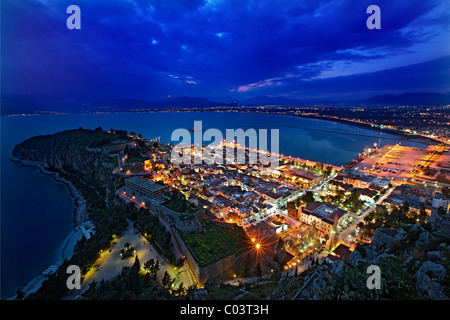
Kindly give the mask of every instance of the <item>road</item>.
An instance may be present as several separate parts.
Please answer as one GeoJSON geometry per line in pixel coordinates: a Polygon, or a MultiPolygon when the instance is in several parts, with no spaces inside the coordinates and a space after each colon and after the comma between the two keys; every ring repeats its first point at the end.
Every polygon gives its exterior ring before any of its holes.
{"type": "Polygon", "coordinates": [[[371,206],[363,213],[360,215],[351,215],[354,219],[354,221],[350,227],[339,233],[340,238],[346,241],[346,237],[351,234],[356,227],[359,222],[363,221],[364,218],[374,210],[375,210],[376,206],[380,204],[392,193],[395,188],[396,187],[392,187],[381,197],[371,206]]]}

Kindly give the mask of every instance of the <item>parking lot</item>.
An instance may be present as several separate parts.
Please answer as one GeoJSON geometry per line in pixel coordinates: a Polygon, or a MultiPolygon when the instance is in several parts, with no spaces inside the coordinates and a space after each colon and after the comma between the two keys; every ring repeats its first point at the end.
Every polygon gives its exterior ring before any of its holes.
{"type": "Polygon", "coordinates": [[[407,181],[411,176],[411,174],[415,167],[427,158],[429,149],[422,149],[404,146],[398,144],[391,146],[384,146],[381,148],[379,153],[362,161],[353,168],[358,170],[363,171],[369,174],[376,175],[378,178],[390,180],[392,184],[398,185],[407,181]]]}

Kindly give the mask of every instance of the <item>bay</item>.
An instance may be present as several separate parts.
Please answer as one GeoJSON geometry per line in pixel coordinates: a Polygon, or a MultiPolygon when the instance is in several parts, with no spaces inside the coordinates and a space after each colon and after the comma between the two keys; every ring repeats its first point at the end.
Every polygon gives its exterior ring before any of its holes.
{"type": "Polygon", "coordinates": [[[105,130],[120,129],[140,133],[147,139],[161,137],[164,142],[176,142],[171,140],[172,131],[179,128],[189,129],[194,126],[194,121],[202,121],[203,130],[210,128],[218,128],[226,137],[226,129],[269,129],[279,129],[280,153],[336,165],[344,165],[361,152],[365,146],[401,143],[416,147],[426,147],[422,140],[414,139],[406,139],[402,136],[338,122],[292,116],[254,113],[201,112],[161,112],[159,113],[122,113],[45,115],[1,117],[1,299],[8,298],[29,281],[56,261],[59,247],[67,234],[73,229],[72,216],[74,204],[67,189],[63,184],[55,182],[52,177],[41,174],[36,168],[25,166],[9,161],[14,145],[36,135],[52,134],[63,130],[83,128],[94,129],[100,126],[105,130]]]}

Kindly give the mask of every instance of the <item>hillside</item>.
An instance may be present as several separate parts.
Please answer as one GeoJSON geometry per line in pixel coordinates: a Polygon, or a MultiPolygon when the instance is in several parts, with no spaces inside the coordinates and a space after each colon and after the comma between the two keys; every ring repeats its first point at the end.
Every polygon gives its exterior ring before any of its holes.
{"type": "Polygon", "coordinates": [[[358,246],[351,254],[349,260],[339,260],[332,262],[323,262],[296,276],[280,277],[279,273],[275,273],[259,280],[236,287],[229,284],[222,284],[218,285],[208,284],[204,288],[193,293],[192,299],[263,300],[386,300],[449,300],[450,293],[450,217],[437,217],[432,222],[422,225],[406,225],[399,229],[389,228],[376,228],[372,243],[358,246]],[[366,269],[371,265],[379,266],[381,271],[381,289],[375,289],[371,290],[367,288],[367,280],[369,276],[366,269]]]}

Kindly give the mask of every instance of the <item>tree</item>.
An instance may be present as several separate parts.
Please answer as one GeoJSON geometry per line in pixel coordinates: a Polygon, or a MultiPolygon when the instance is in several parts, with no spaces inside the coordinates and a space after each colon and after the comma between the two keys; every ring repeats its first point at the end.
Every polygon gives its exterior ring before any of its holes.
{"type": "Polygon", "coordinates": [[[136,254],[134,265],[133,263],[132,269],[135,270],[139,271],[140,269],[140,262],[138,257],[136,254]]]}
{"type": "Polygon", "coordinates": [[[332,166],[327,166],[324,172],[324,178],[326,178],[330,176],[332,172],[332,166]]]}
{"type": "Polygon", "coordinates": [[[288,215],[291,216],[296,216],[296,211],[297,211],[296,209],[295,202],[293,201],[289,202],[288,201],[286,208],[287,206],[288,215]]]}
{"type": "Polygon", "coordinates": [[[134,264],[129,268],[127,267],[123,268],[121,273],[119,277],[124,280],[125,286],[130,292],[127,294],[138,294],[142,291],[140,287],[140,262],[138,257],[136,256],[134,264]]]}
{"type": "Polygon", "coordinates": [[[147,272],[152,279],[155,280],[156,280],[157,276],[157,273],[160,269],[159,265],[159,261],[158,259],[155,263],[154,259],[151,259],[146,262],[145,261],[144,267],[147,272]]]}
{"type": "Polygon", "coordinates": [[[368,221],[370,221],[374,219],[376,220],[383,221],[387,218],[388,214],[388,210],[387,210],[386,206],[378,204],[373,212],[373,215],[372,213],[367,216],[368,218],[369,216],[368,221]]]}
{"type": "Polygon", "coordinates": [[[186,292],[186,288],[185,290],[183,282],[181,282],[176,290],[176,294],[179,295],[184,295],[186,292]]]}
{"type": "Polygon", "coordinates": [[[318,170],[322,171],[323,169],[323,163],[321,162],[317,162],[315,166],[318,170]]]}
{"type": "Polygon", "coordinates": [[[154,259],[149,259],[148,261],[144,263],[144,268],[147,272],[148,271],[153,267],[155,263],[154,259]]]}
{"type": "Polygon", "coordinates": [[[363,201],[360,200],[360,196],[357,191],[352,191],[349,197],[344,201],[344,205],[348,207],[351,211],[355,213],[361,209],[363,205],[363,201]]]}
{"type": "Polygon", "coordinates": [[[157,272],[160,270],[159,261],[158,259],[152,269],[152,273],[153,277],[151,278],[156,279],[157,277],[157,272]]]}
{"type": "Polygon", "coordinates": [[[421,223],[425,223],[427,220],[427,215],[426,210],[424,205],[422,204],[419,209],[419,216],[418,216],[420,224],[421,223]]]}
{"type": "Polygon", "coordinates": [[[167,271],[165,271],[162,281],[162,285],[165,289],[169,290],[170,286],[172,285],[173,281],[171,277],[167,271]]]}
{"type": "Polygon", "coordinates": [[[303,196],[302,194],[301,200],[302,202],[307,204],[311,203],[315,201],[313,192],[311,191],[307,191],[303,196]]]}

